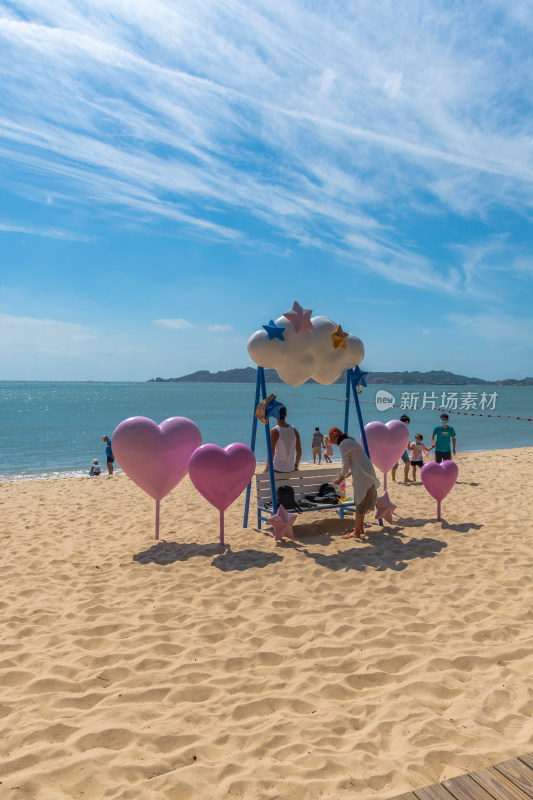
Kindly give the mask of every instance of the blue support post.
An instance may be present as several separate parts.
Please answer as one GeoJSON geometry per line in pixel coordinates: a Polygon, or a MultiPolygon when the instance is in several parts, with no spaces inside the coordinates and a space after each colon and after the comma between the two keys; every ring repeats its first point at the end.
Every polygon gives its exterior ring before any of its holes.
{"type": "MultiPolygon", "coordinates": [[[[357,386],[353,370],[349,370],[351,383],[354,396],[354,399],[360,427],[362,440],[363,440],[363,445],[366,455],[370,458],[369,450],[361,412],[359,403],[358,396],[357,386]]],[[[378,522],[380,526],[383,526],[383,520],[379,518],[378,522]]]]}
{"type": "Polygon", "coordinates": [[[365,432],[363,420],[358,397],[358,393],[354,375],[353,370],[349,370],[350,375],[350,379],[354,396],[354,400],[360,428],[363,445],[366,455],[370,458],[369,450],[365,432]]]}
{"type": "MultiPolygon", "coordinates": [[[[258,370],[256,384],[256,388],[254,410],[251,441],[251,449],[255,454],[255,449],[258,418],[255,415],[255,411],[259,403],[261,384],[259,372],[260,368],[258,370]]],[[[245,507],[243,523],[243,528],[247,528],[249,511],[251,488],[251,480],[247,487],[246,492],[245,507]]]]}
{"type": "Polygon", "coordinates": [[[349,369],[346,374],[346,388],[345,407],[344,430],[345,433],[348,433],[349,417],[349,410],[351,387],[351,375],[350,377],[351,370],[349,369]]]}
{"type": "MultiPolygon", "coordinates": [[[[255,454],[258,421],[255,412],[261,399],[267,399],[266,386],[264,374],[264,368],[258,367],[256,386],[255,401],[253,412],[253,418],[251,442],[251,449],[255,454]]],[[[271,445],[269,420],[267,417],[267,422],[265,426],[267,457],[267,461],[269,469],[273,509],[273,514],[277,514],[277,507],[275,483],[271,445]]],[[[251,480],[246,489],[245,508],[243,522],[243,528],[247,528],[248,524],[251,490],[251,480]]],[[[258,528],[262,527],[259,512],[258,513],[258,528]]]]}
{"type": "MultiPolygon", "coordinates": [[[[269,418],[267,416],[267,423],[265,426],[266,437],[267,455],[270,479],[271,491],[272,496],[273,514],[277,514],[277,505],[275,481],[271,444],[269,418]]],[[[266,387],[263,367],[258,367],[258,378],[260,375],[261,387],[263,393],[263,397],[266,398],[266,387]]]]}

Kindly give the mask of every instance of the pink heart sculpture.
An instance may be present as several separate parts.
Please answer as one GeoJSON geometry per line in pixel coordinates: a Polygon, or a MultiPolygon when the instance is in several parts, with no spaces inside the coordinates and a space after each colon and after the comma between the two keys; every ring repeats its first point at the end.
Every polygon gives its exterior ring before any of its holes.
{"type": "Polygon", "coordinates": [[[386,473],[393,467],[407,447],[409,440],[409,429],[404,423],[398,420],[392,420],[385,424],[377,421],[370,422],[365,427],[365,431],[371,460],[375,467],[386,473]]]}
{"type": "Polygon", "coordinates": [[[224,448],[211,444],[203,445],[194,451],[189,461],[189,474],[192,482],[199,492],[216,508],[221,512],[225,511],[243,491],[250,481],[255,471],[256,461],[254,454],[250,448],[240,443],[233,443],[224,448]]]}
{"type": "Polygon", "coordinates": [[[190,455],[201,445],[201,434],[197,425],[192,421],[183,417],[173,417],[164,421],[159,425],[149,418],[140,416],[127,419],[119,424],[112,435],[112,449],[121,467],[134,482],[157,502],[166,496],[183,478],[187,474],[190,455]]]}
{"type": "Polygon", "coordinates": [[[429,494],[440,503],[452,489],[457,479],[458,473],[458,469],[457,465],[454,461],[448,460],[439,464],[435,462],[430,462],[424,465],[421,470],[421,478],[424,485],[429,494]]]}

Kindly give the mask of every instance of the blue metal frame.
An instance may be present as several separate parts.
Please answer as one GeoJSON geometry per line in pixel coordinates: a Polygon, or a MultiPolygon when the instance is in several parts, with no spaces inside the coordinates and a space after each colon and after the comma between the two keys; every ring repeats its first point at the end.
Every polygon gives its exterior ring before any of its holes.
{"type": "Polygon", "coordinates": [[[347,375],[351,382],[355,405],[359,423],[363,445],[366,455],[370,458],[369,450],[360,405],[358,397],[358,393],[356,380],[354,370],[352,369],[347,371],[347,375]]]}
{"type": "MultiPolygon", "coordinates": [[[[251,450],[255,453],[258,418],[254,415],[261,398],[265,400],[267,396],[264,372],[264,368],[258,367],[256,384],[255,401],[253,411],[253,418],[251,442],[251,450]]],[[[269,469],[273,506],[273,514],[277,514],[277,508],[275,484],[270,433],[269,417],[265,426],[267,453],[267,457],[269,469]]],[[[247,487],[246,492],[245,507],[243,523],[243,528],[247,527],[248,523],[251,489],[251,480],[247,487]]],[[[258,525],[260,528],[260,513],[258,509],[258,525]]]]}
{"type": "MultiPolygon", "coordinates": [[[[348,369],[346,375],[346,386],[344,430],[348,434],[350,397],[353,392],[354,401],[365,452],[369,457],[369,451],[358,396],[356,377],[354,369],[348,369]]],[[[255,411],[261,399],[266,399],[267,395],[264,373],[264,368],[258,367],[256,384],[255,401],[253,411],[253,418],[251,442],[251,451],[255,452],[258,419],[255,415],[255,411]]],[[[265,427],[268,465],[269,469],[273,510],[272,514],[277,514],[277,507],[275,481],[272,456],[269,419],[265,427]]],[[[246,489],[246,493],[243,528],[247,528],[248,523],[251,489],[251,480],[246,489]]],[[[258,527],[260,529],[262,519],[259,507],[257,511],[258,527]]],[[[344,508],[351,507],[349,503],[340,508],[336,506],[342,518],[344,508]]]]}

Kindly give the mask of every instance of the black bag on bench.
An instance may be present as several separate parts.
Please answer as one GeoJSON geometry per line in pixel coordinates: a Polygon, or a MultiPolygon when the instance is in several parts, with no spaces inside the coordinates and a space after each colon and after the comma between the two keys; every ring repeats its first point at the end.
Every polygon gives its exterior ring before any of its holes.
{"type": "Polygon", "coordinates": [[[338,505],[339,499],[335,489],[330,483],[325,483],[320,486],[317,495],[305,495],[306,499],[320,505],[338,505]]]}
{"type": "Polygon", "coordinates": [[[293,510],[301,514],[301,512],[296,501],[293,487],[287,485],[277,486],[276,499],[278,506],[281,505],[287,510],[293,510]]]}
{"type": "Polygon", "coordinates": [[[325,505],[336,505],[339,503],[339,499],[337,495],[333,493],[334,494],[329,494],[319,495],[315,496],[314,502],[318,504],[325,505]]]}
{"type": "Polygon", "coordinates": [[[328,483],[324,483],[319,487],[318,494],[320,496],[330,495],[332,494],[336,496],[336,491],[334,486],[328,483]]]}

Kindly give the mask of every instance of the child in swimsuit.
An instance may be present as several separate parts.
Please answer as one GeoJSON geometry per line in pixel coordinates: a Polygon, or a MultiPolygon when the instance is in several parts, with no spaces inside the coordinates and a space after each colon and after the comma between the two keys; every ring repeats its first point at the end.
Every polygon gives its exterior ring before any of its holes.
{"type": "Polygon", "coordinates": [[[423,435],[418,433],[415,436],[415,440],[409,445],[410,455],[411,453],[410,462],[412,469],[412,480],[416,481],[416,468],[418,467],[422,468],[423,464],[423,455],[428,455],[428,450],[432,450],[434,446],[427,448],[423,441],[423,435]]]}
{"type": "Polygon", "coordinates": [[[326,463],[332,463],[331,457],[333,454],[333,447],[329,440],[329,436],[324,436],[323,449],[324,447],[324,459],[326,463]]]}

